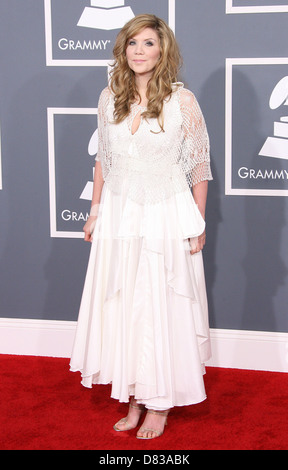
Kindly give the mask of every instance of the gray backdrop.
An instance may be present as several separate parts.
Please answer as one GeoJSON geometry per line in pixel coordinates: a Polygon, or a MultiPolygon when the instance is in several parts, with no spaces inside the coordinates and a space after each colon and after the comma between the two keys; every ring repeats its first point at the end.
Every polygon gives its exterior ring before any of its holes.
{"type": "MultiPolygon", "coordinates": [[[[110,59],[113,42],[119,29],[109,29],[109,15],[101,28],[76,26],[85,8],[97,9],[96,0],[0,0],[0,48],[1,54],[0,87],[1,165],[0,215],[1,219],[0,242],[0,316],[7,318],[62,320],[76,320],[83,286],[90,245],[83,242],[81,232],[90,204],[89,200],[97,142],[97,105],[100,92],[107,84],[107,68],[104,64],[110,59]]],[[[285,152],[281,159],[258,155],[267,137],[274,137],[274,123],[288,115],[284,94],[275,110],[269,107],[270,95],[279,81],[288,75],[287,42],[288,20],[288,1],[275,0],[235,0],[226,4],[225,0],[175,0],[175,32],[185,60],[181,79],[196,94],[206,119],[211,141],[211,152],[214,181],[210,184],[207,212],[207,244],[204,252],[211,328],[288,332],[287,239],[288,154],[285,150],[288,137],[285,133],[285,119],[281,139],[275,139],[276,147],[280,142],[285,152]],[[267,7],[283,5],[283,12],[267,12],[267,7]],[[249,8],[263,6],[263,13],[253,13],[249,8]],[[232,5],[232,12],[226,13],[227,4],[232,5]]],[[[173,1],[126,0],[124,8],[130,7],[133,13],[153,12],[173,24],[173,1]]],[[[111,7],[106,15],[116,13],[111,7]]]]}

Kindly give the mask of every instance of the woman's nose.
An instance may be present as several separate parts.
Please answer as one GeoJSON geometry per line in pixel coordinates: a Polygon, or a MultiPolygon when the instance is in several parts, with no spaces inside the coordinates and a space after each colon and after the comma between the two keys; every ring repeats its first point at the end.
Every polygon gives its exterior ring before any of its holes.
{"type": "Polygon", "coordinates": [[[135,53],[138,54],[142,54],[143,52],[143,48],[142,44],[138,44],[136,47],[135,53]]]}

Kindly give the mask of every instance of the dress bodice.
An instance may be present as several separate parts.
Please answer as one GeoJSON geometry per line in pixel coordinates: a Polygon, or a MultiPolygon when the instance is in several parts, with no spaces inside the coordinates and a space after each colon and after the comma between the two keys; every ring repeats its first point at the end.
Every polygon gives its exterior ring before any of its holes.
{"type": "Polygon", "coordinates": [[[174,193],[186,190],[201,180],[211,178],[209,148],[209,140],[204,119],[196,99],[192,93],[181,86],[177,86],[171,96],[164,101],[163,112],[164,132],[161,128],[157,119],[145,118],[142,115],[146,108],[136,104],[132,104],[129,116],[118,124],[114,124],[114,97],[108,88],[104,89],[100,97],[98,110],[99,118],[99,147],[97,158],[101,163],[104,180],[114,192],[121,192],[123,181],[129,179],[129,194],[131,198],[140,203],[154,203],[169,197],[174,193]],[[140,124],[136,131],[132,134],[132,127],[134,120],[140,112],[141,114],[140,124]]]}

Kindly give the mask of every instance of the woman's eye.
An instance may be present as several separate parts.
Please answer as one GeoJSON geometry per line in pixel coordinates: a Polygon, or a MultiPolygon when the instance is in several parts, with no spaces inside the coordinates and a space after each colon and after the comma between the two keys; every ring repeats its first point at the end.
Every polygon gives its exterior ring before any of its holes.
{"type": "Polygon", "coordinates": [[[153,43],[150,41],[149,41],[145,44],[148,46],[153,46],[153,43]]]}
{"type": "Polygon", "coordinates": [[[130,40],[128,44],[131,45],[135,45],[135,41],[131,40],[130,40]]]}

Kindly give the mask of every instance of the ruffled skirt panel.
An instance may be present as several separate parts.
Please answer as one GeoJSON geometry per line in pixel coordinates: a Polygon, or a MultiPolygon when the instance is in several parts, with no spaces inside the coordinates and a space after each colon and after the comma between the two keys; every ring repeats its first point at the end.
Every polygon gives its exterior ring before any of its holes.
{"type": "Polygon", "coordinates": [[[128,402],[131,395],[151,409],[162,409],[198,403],[206,398],[203,380],[204,364],[211,357],[208,317],[208,311],[202,252],[191,256],[188,238],[195,238],[203,232],[205,224],[189,190],[152,205],[141,205],[127,198],[128,190],[116,195],[104,183],[99,214],[93,235],[93,239],[80,309],[76,334],[70,365],[71,371],[81,371],[83,385],[90,388],[94,384],[112,384],[111,396],[121,402],[128,402]]]}

